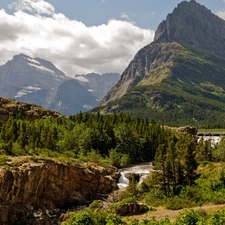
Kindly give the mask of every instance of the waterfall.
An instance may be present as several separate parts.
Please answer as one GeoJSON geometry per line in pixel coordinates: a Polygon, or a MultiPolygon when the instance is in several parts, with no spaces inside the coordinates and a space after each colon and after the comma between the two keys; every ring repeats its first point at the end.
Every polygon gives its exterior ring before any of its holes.
{"type": "Polygon", "coordinates": [[[125,174],[126,176],[126,171],[121,171],[121,175],[119,179],[119,181],[117,185],[118,185],[119,189],[127,187],[129,184],[129,180],[130,179],[126,178],[125,174]]]}
{"type": "Polygon", "coordinates": [[[121,189],[127,187],[129,184],[129,179],[125,176],[128,174],[138,174],[140,178],[138,184],[139,184],[149,175],[152,170],[152,164],[150,163],[148,164],[143,165],[139,165],[123,169],[120,174],[121,174],[120,178],[119,179],[118,184],[117,184],[120,190],[121,189]]]}

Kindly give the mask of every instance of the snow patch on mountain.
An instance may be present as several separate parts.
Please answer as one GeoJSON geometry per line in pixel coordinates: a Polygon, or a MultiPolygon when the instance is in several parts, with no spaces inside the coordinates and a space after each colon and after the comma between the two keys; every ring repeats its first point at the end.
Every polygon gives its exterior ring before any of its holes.
{"type": "Polygon", "coordinates": [[[79,81],[89,83],[89,80],[83,76],[76,76],[75,79],[77,79],[79,81]]]}
{"type": "Polygon", "coordinates": [[[92,106],[87,105],[83,105],[84,108],[89,110],[93,108],[92,106]]]}
{"type": "Polygon", "coordinates": [[[16,95],[13,97],[18,98],[28,94],[41,90],[42,89],[38,87],[28,86],[27,87],[23,87],[21,91],[18,91],[16,95]]]}
{"type": "Polygon", "coordinates": [[[40,70],[49,72],[50,73],[55,74],[55,71],[52,70],[40,65],[40,66],[30,63],[27,64],[33,67],[35,67],[40,70]]]}
{"type": "Polygon", "coordinates": [[[27,58],[28,61],[34,64],[41,65],[39,64],[41,63],[36,60],[31,58],[27,58]]]}

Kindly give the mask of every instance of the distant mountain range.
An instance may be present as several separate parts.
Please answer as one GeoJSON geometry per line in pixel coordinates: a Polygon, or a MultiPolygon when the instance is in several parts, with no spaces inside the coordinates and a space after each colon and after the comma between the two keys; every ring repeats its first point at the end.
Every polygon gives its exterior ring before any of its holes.
{"type": "Polygon", "coordinates": [[[193,125],[206,126],[212,124],[217,124],[217,126],[225,125],[225,21],[214,14],[204,6],[199,4],[194,0],[181,2],[167,18],[159,25],[155,35],[154,41],[140,50],[135,56],[123,73],[119,81],[102,100],[99,106],[92,111],[100,111],[103,113],[124,112],[134,116],[149,118],[153,118],[163,124],[170,125],[193,125]]]}
{"type": "MultiPolygon", "coordinates": [[[[81,111],[84,112],[96,106],[103,97],[103,93],[108,92],[113,85],[117,82],[119,74],[116,74],[116,80],[113,75],[111,77],[107,76],[110,82],[106,83],[101,82],[102,77],[98,74],[94,74],[95,78],[93,78],[89,75],[87,80],[89,85],[83,83],[78,79],[74,79],[65,75],[65,74],[54,66],[51,62],[38,58],[32,58],[23,54],[13,56],[13,59],[9,61],[4,65],[0,66],[0,96],[14,99],[18,101],[36,104],[48,109],[56,111],[66,115],[74,114],[81,111]],[[100,93],[95,95],[94,93],[100,93]],[[93,91],[87,90],[92,89],[93,91]]],[[[86,78],[84,75],[78,77],[86,78]]]]}

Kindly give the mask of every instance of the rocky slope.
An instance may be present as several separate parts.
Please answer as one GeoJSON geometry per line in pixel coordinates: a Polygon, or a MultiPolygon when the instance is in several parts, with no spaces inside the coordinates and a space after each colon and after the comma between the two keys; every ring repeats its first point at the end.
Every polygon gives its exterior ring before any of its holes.
{"type": "Polygon", "coordinates": [[[92,73],[88,73],[90,74],[82,75],[76,75],[75,78],[81,84],[88,90],[96,97],[101,100],[116,83],[118,82],[120,78],[120,74],[116,73],[108,73],[100,75],[101,74],[92,73]]]}
{"type": "Polygon", "coordinates": [[[117,188],[116,182],[112,177],[116,170],[113,167],[107,168],[100,167],[94,164],[81,164],[75,165],[51,161],[35,162],[28,161],[30,162],[22,162],[15,167],[12,162],[8,162],[8,167],[4,167],[0,168],[0,224],[4,225],[13,223],[28,224],[55,224],[63,209],[67,209],[79,205],[87,204],[103,195],[107,195],[108,194],[117,188]]]}
{"type": "Polygon", "coordinates": [[[207,121],[219,122],[221,119],[221,115],[225,112],[224,108],[225,94],[225,61],[224,48],[225,38],[225,21],[215,15],[203,6],[192,0],[182,2],[174,9],[173,13],[168,15],[166,20],[160,24],[156,32],[154,42],[146,46],[138,52],[123,73],[120,80],[110,91],[101,102],[101,106],[96,108],[104,113],[121,112],[125,112],[135,116],[145,117],[157,119],[161,123],[172,125],[196,125],[203,124],[207,121]]]}

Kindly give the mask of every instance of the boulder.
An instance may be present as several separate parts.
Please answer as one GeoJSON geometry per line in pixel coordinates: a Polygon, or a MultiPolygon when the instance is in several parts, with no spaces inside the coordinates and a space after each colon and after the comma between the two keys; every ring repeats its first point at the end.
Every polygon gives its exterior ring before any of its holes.
{"type": "Polygon", "coordinates": [[[122,216],[135,215],[144,213],[148,211],[148,206],[144,204],[140,203],[126,203],[122,205],[116,210],[117,214],[121,215],[122,216]]]}

